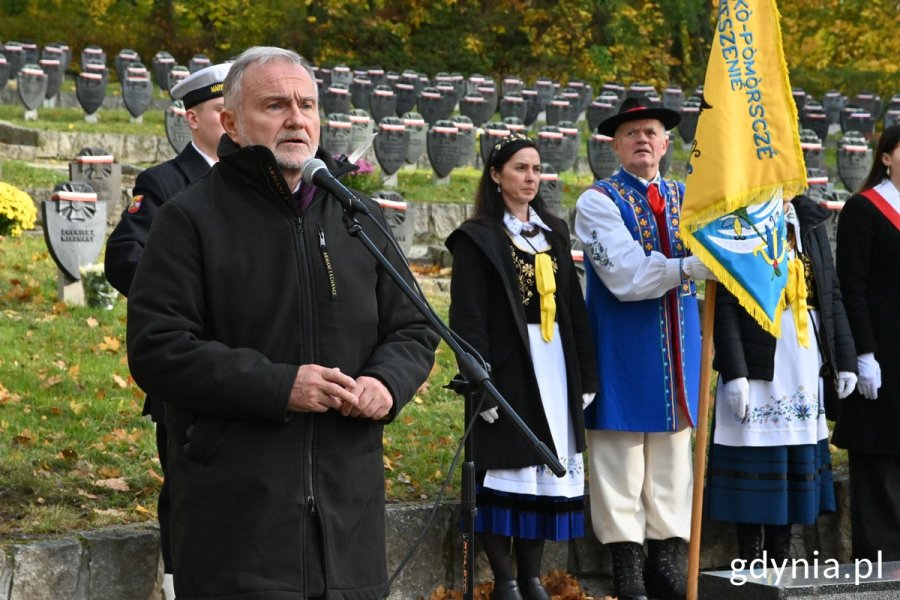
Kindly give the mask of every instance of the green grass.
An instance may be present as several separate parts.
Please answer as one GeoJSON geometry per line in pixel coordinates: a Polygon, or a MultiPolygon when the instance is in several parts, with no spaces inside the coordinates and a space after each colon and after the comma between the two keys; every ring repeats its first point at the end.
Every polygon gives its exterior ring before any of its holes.
{"type": "Polygon", "coordinates": [[[51,188],[68,180],[67,173],[62,169],[38,166],[17,160],[0,161],[0,173],[2,173],[2,181],[21,189],[51,188]]]}
{"type": "MultiPolygon", "coordinates": [[[[125,302],[120,299],[111,311],[66,305],[56,301],[56,269],[40,235],[28,234],[16,238],[0,237],[0,482],[0,539],[12,539],[35,534],[154,519],[161,472],[156,455],[153,425],[140,415],[144,396],[129,376],[125,348],[125,302]]],[[[462,402],[442,386],[457,372],[451,352],[442,345],[429,381],[385,433],[385,471],[389,501],[432,500],[445,476],[461,432],[462,402]]],[[[436,298],[436,310],[446,319],[448,299],[436,298]]],[[[449,492],[457,495],[457,476],[449,492]]]]}
{"type": "Polygon", "coordinates": [[[97,112],[98,119],[96,123],[89,123],[84,120],[84,111],[79,108],[37,108],[38,120],[24,121],[24,109],[23,105],[0,104],[0,120],[7,121],[18,126],[41,130],[89,133],[112,133],[136,135],[165,135],[164,111],[151,109],[144,113],[142,123],[132,123],[130,114],[124,109],[112,109],[100,108],[97,112]]]}

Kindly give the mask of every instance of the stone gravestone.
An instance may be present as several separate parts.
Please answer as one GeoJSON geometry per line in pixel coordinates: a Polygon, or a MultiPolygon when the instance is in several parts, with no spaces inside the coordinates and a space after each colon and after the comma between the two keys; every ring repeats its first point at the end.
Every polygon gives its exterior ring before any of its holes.
{"type": "Polygon", "coordinates": [[[603,84],[601,88],[601,92],[606,91],[615,94],[620,103],[625,97],[626,93],[626,89],[621,83],[617,82],[608,82],[603,84]]]}
{"type": "Polygon", "coordinates": [[[182,101],[178,100],[170,104],[165,114],[165,123],[167,139],[176,153],[180,153],[184,148],[192,139],[191,130],[185,116],[186,112],[182,101]]]}
{"type": "Polygon", "coordinates": [[[801,127],[814,132],[820,141],[824,142],[827,138],[829,125],[828,118],[823,106],[815,100],[808,100],[804,108],[800,114],[801,127]]]}
{"type": "Polygon", "coordinates": [[[539,112],[543,112],[547,104],[552,98],[554,94],[554,85],[553,81],[547,78],[538,78],[535,83],[534,88],[537,93],[537,103],[539,107],[539,112]]]}
{"type": "Polygon", "coordinates": [[[516,118],[524,122],[527,111],[526,103],[524,98],[518,91],[505,94],[500,101],[500,114],[502,119],[512,118],[516,118]]]}
{"type": "Polygon", "coordinates": [[[175,85],[190,75],[190,72],[188,68],[181,65],[175,65],[169,70],[166,90],[169,92],[171,99],[171,90],[175,85]]]}
{"type": "Polygon", "coordinates": [[[567,118],[559,119],[566,121],[577,121],[580,116],[582,111],[581,100],[581,96],[579,91],[571,87],[567,87],[558,95],[570,103],[571,108],[567,118]]]}
{"type": "Polygon", "coordinates": [[[872,152],[863,136],[854,132],[848,132],[843,138],[838,148],[837,157],[838,174],[846,189],[852,192],[858,190],[868,172],[871,167],[872,152]]]}
{"type": "Polygon", "coordinates": [[[375,154],[385,178],[389,178],[395,174],[405,162],[409,143],[409,135],[402,120],[397,117],[386,116],[377,124],[377,134],[374,141],[375,154]]]}
{"type": "Polygon", "coordinates": [[[98,201],[105,203],[109,215],[118,214],[117,208],[121,198],[122,182],[121,165],[115,162],[114,157],[102,148],[83,148],[78,154],[75,160],[69,163],[69,178],[71,182],[88,184],[95,193],[98,201]]]}
{"type": "Polygon", "coordinates": [[[10,64],[7,60],[5,55],[0,51],[0,92],[4,89],[7,84],[9,80],[9,73],[11,68],[10,64]]]}
{"type": "Polygon", "coordinates": [[[151,66],[153,74],[153,78],[160,89],[168,90],[168,76],[169,72],[176,64],[175,58],[168,51],[159,51],[153,57],[151,66]]]}
{"type": "Polygon", "coordinates": [[[25,116],[25,120],[33,120],[37,119],[37,108],[42,102],[45,96],[47,85],[47,75],[38,65],[29,63],[22,67],[17,75],[18,94],[20,99],[26,110],[25,116]]]}
{"type": "Polygon", "coordinates": [[[885,112],[884,117],[884,128],[886,129],[900,123],[900,109],[894,110],[890,109],[885,112]]]}
{"type": "Polygon", "coordinates": [[[655,88],[651,85],[639,82],[637,82],[630,85],[626,92],[626,97],[631,98],[636,98],[648,96],[651,92],[655,92],[655,88]]]}
{"type": "Polygon", "coordinates": [[[397,102],[396,95],[388,84],[381,84],[375,86],[370,97],[370,112],[376,124],[381,122],[381,120],[387,117],[391,117],[396,118],[396,110],[397,102]]]}
{"type": "Polygon", "coordinates": [[[143,114],[149,107],[152,99],[153,91],[153,84],[148,70],[141,63],[133,63],[126,69],[125,78],[122,84],[122,95],[125,106],[132,118],[132,122],[141,123],[143,114]]]}
{"type": "Polygon", "coordinates": [[[811,167],[807,166],[807,179],[808,187],[806,195],[818,202],[823,202],[827,200],[827,196],[829,179],[825,170],[821,168],[811,167]]]}
{"type": "Polygon", "coordinates": [[[879,95],[869,92],[860,92],[853,98],[852,102],[858,106],[862,107],[863,110],[871,114],[874,120],[876,120],[880,117],[883,107],[883,101],[879,95]]]}
{"type": "Polygon", "coordinates": [[[588,160],[591,171],[596,179],[603,179],[610,176],[619,166],[618,159],[612,147],[612,138],[601,134],[594,133],[589,137],[587,150],[588,160]]]}
{"type": "Polygon", "coordinates": [[[381,85],[386,83],[385,74],[384,70],[379,67],[368,68],[368,78],[372,81],[373,86],[377,85],[381,85]]]}
{"type": "Polygon", "coordinates": [[[188,63],[188,69],[191,74],[212,65],[210,58],[204,54],[199,53],[192,56],[188,63]]]}
{"type": "Polygon", "coordinates": [[[520,133],[524,135],[527,129],[521,119],[514,117],[503,118],[502,122],[506,125],[508,130],[512,133],[520,133]]]}
{"type": "Polygon", "coordinates": [[[501,90],[504,97],[513,93],[519,93],[525,87],[522,79],[516,76],[506,76],[501,82],[501,90]]]}
{"type": "Polygon", "coordinates": [[[371,80],[367,77],[354,77],[350,86],[351,100],[354,107],[360,109],[367,110],[370,105],[370,98],[373,85],[371,80]]]}
{"type": "Polygon", "coordinates": [[[844,106],[846,99],[843,95],[836,91],[830,91],[825,93],[822,103],[828,119],[829,124],[838,124],[840,121],[840,113],[844,106]]]}
{"type": "Polygon", "coordinates": [[[460,96],[458,89],[460,86],[452,84],[441,83],[436,85],[435,88],[442,96],[441,105],[441,115],[444,115],[441,120],[449,119],[458,105],[460,96]]]}
{"type": "Polygon", "coordinates": [[[538,192],[543,200],[549,212],[558,217],[566,220],[562,204],[562,192],[563,185],[555,168],[550,163],[542,163],[541,168],[540,183],[538,192]]]}
{"type": "Polygon", "coordinates": [[[12,41],[6,43],[3,50],[9,65],[8,79],[11,80],[16,79],[18,72],[25,64],[25,57],[21,43],[12,41]]]}
{"type": "Polygon", "coordinates": [[[471,120],[467,117],[463,115],[455,115],[448,120],[458,129],[458,167],[474,166],[475,162],[475,127],[471,120]]]}
{"type": "Polygon", "coordinates": [[[417,95],[416,85],[405,81],[399,81],[392,87],[396,96],[396,106],[395,110],[398,117],[406,113],[410,112],[416,105],[417,95]]]}
{"type": "Polygon", "coordinates": [[[38,49],[36,43],[30,41],[26,41],[22,43],[22,47],[24,55],[25,64],[33,64],[37,63],[38,59],[38,49]]]}
{"type": "Polygon", "coordinates": [[[683,142],[689,144],[693,142],[700,113],[701,107],[701,102],[700,98],[696,96],[692,96],[685,101],[682,110],[682,117],[678,126],[678,130],[683,142]]]}
{"type": "Polygon", "coordinates": [[[577,118],[577,106],[573,106],[572,101],[561,94],[557,94],[547,104],[545,108],[546,121],[547,125],[557,125],[561,122],[566,121],[574,122],[577,118]]]}
{"type": "MultiPolygon", "coordinates": [[[[107,85],[107,81],[103,74],[99,72],[97,68],[92,68],[94,69],[82,71],[76,81],[76,96],[81,106],[85,113],[85,120],[89,122],[96,122],[96,113],[102,104],[104,99],[107,85]]],[[[99,63],[87,63],[89,68],[92,64],[99,68],[99,63]]],[[[105,73],[106,68],[102,67],[105,73]]]]}
{"type": "Polygon", "coordinates": [[[374,123],[366,110],[357,108],[350,111],[350,119],[351,125],[350,140],[351,152],[370,143],[370,139],[374,130],[374,123]]]}
{"type": "Polygon", "coordinates": [[[477,91],[477,87],[485,83],[485,77],[482,75],[477,73],[473,73],[468,78],[465,83],[465,94],[471,93],[477,91]]]}
{"type": "Polygon", "coordinates": [[[526,108],[525,112],[525,116],[523,120],[527,127],[531,127],[534,123],[542,110],[542,108],[539,104],[539,98],[537,90],[525,88],[520,92],[525,101],[526,108]]]}
{"type": "Polygon", "coordinates": [[[800,129],[800,141],[805,163],[808,169],[825,169],[825,161],[823,144],[817,133],[809,129],[800,129]]]}
{"type": "Polygon", "coordinates": [[[496,143],[505,137],[509,136],[511,132],[505,123],[499,122],[489,122],[484,124],[483,129],[479,138],[479,152],[482,164],[487,164],[491,152],[496,143]]]}
{"type": "Polygon", "coordinates": [[[418,111],[423,117],[428,124],[432,124],[447,117],[443,107],[443,96],[437,88],[433,87],[425,87],[419,94],[417,100],[417,105],[418,111]]]}
{"type": "Polygon", "coordinates": [[[551,165],[558,172],[563,172],[566,159],[564,154],[566,151],[566,145],[563,139],[564,136],[557,126],[548,126],[541,127],[538,133],[536,143],[542,161],[551,165]]]}
{"type": "Polygon", "coordinates": [[[384,213],[385,219],[393,235],[404,254],[408,254],[412,248],[415,230],[414,208],[403,200],[402,195],[395,191],[381,190],[373,193],[371,198],[379,203],[384,213]]]}
{"type": "Polygon", "coordinates": [[[429,128],[426,139],[427,154],[433,171],[437,179],[435,183],[447,183],[449,175],[459,162],[459,131],[452,121],[442,120],[435,123],[429,128]]]}
{"type": "Polygon", "coordinates": [[[331,113],[321,122],[320,129],[321,133],[320,138],[320,145],[332,156],[348,155],[352,152],[351,139],[352,125],[349,114],[335,113],[331,113]]]}
{"type": "Polygon", "coordinates": [[[476,127],[482,126],[493,115],[494,110],[486,99],[477,91],[473,91],[466,94],[459,103],[460,113],[470,118],[476,127]]]}
{"type": "Polygon", "coordinates": [[[80,63],[82,66],[82,70],[85,70],[85,66],[90,62],[97,62],[105,67],[107,58],[105,51],[100,46],[94,45],[89,45],[82,50],[80,63]]]}
{"type": "Polygon", "coordinates": [[[332,84],[339,83],[345,85],[349,90],[354,78],[353,72],[345,65],[337,65],[332,70],[332,84]]]}
{"type": "Polygon", "coordinates": [[[42,221],[45,240],[51,255],[58,267],[58,298],[68,303],[84,304],[84,294],[80,284],[80,267],[96,262],[104,243],[107,224],[107,203],[97,201],[97,195],[87,183],[66,182],[55,186],[50,200],[41,202],[42,221]]]}
{"type": "Polygon", "coordinates": [[[124,81],[126,68],[135,62],[140,62],[140,57],[138,53],[132,49],[126,49],[121,50],[116,56],[115,61],[115,68],[117,76],[117,79],[120,83],[124,81]]]}
{"type": "Polygon", "coordinates": [[[587,109],[587,119],[590,132],[595,131],[601,122],[607,118],[615,114],[618,103],[618,98],[611,92],[602,92],[602,94],[593,100],[587,109]]]}
{"type": "Polygon", "coordinates": [[[875,116],[870,112],[863,110],[857,110],[849,113],[846,118],[846,125],[845,132],[854,131],[861,133],[868,139],[874,135],[875,127],[875,116]]]}
{"type": "Polygon", "coordinates": [[[675,140],[673,131],[668,131],[667,134],[668,140],[668,144],[666,152],[661,159],[660,164],[660,174],[663,178],[667,174],[672,162],[672,158],[674,150],[674,142],[675,140]]]}
{"type": "Polygon", "coordinates": [[[488,120],[495,114],[497,110],[499,94],[495,84],[490,80],[486,80],[485,83],[476,87],[476,91],[483,97],[486,104],[485,110],[489,111],[487,119],[488,120]]]}
{"type": "Polygon", "coordinates": [[[562,162],[561,167],[558,172],[568,171],[574,169],[578,156],[578,152],[581,146],[581,134],[579,129],[573,121],[560,121],[557,125],[559,132],[563,134],[562,143],[562,162]]]}
{"type": "Polygon", "coordinates": [[[351,96],[348,87],[343,83],[333,83],[324,90],[324,94],[320,92],[322,109],[326,115],[336,113],[348,113],[351,109],[351,96]]]}
{"type": "Polygon", "coordinates": [[[46,107],[52,107],[56,105],[56,101],[61,87],[64,75],[63,64],[63,59],[59,58],[42,58],[38,64],[47,76],[47,83],[42,104],[46,107]]]}
{"type": "Polygon", "coordinates": [[[684,102],[684,97],[683,90],[677,86],[668,86],[663,92],[663,107],[680,113],[684,102]]]}
{"type": "Polygon", "coordinates": [[[413,112],[406,112],[401,118],[408,134],[408,144],[405,158],[406,164],[415,165],[418,161],[426,152],[426,122],[420,114],[413,112]]]}
{"type": "Polygon", "coordinates": [[[567,88],[567,90],[564,90],[564,95],[568,92],[575,92],[577,95],[577,102],[574,100],[570,100],[573,104],[577,104],[579,115],[586,110],[591,101],[593,94],[592,86],[581,80],[574,79],[569,81],[567,88]]]}

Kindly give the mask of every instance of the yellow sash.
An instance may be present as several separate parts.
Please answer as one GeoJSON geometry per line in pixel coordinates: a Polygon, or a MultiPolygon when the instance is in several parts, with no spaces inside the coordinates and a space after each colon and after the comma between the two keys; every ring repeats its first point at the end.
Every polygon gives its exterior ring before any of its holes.
{"type": "Polygon", "coordinates": [[[556,308],[554,295],[556,288],[552,259],[547,252],[542,252],[535,255],[535,265],[536,285],[540,298],[541,320],[541,328],[542,336],[545,342],[552,341],[554,328],[556,308]]]}
{"type": "Polygon", "coordinates": [[[797,332],[798,343],[803,347],[808,348],[809,344],[807,303],[807,289],[803,263],[801,259],[795,257],[788,262],[788,279],[786,289],[786,298],[791,307],[797,332]]]}

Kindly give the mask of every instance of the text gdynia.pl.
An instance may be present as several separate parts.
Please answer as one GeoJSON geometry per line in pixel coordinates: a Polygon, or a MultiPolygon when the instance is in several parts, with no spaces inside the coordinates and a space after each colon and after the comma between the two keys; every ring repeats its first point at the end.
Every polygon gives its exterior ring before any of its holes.
{"type": "Polygon", "coordinates": [[[853,569],[846,569],[841,573],[840,564],[836,559],[830,558],[820,562],[818,556],[819,552],[815,550],[811,561],[804,559],[790,559],[778,564],[768,559],[767,552],[763,550],[762,557],[748,561],[741,559],[736,559],[731,562],[731,574],[730,581],[733,585],[741,586],[751,579],[762,579],[777,586],[785,575],[794,578],[806,578],[848,581],[852,580],[855,585],[872,577],[880,579],[882,574],[882,552],[878,551],[876,560],[857,559],[850,565],[853,569]]]}

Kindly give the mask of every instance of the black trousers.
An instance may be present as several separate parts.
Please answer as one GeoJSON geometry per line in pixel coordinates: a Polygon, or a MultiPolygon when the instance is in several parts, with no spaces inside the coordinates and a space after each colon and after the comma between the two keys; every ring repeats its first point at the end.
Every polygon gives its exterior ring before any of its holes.
{"type": "Polygon", "coordinates": [[[165,573],[172,573],[171,536],[171,503],[169,495],[168,479],[166,475],[168,466],[167,431],[165,422],[156,422],[156,439],[159,458],[164,477],[157,504],[160,537],[160,541],[165,573]]]}
{"type": "Polygon", "coordinates": [[[900,456],[883,456],[859,453],[860,452],[848,451],[851,498],[851,517],[853,556],[857,559],[877,560],[881,550],[881,561],[900,561],[900,456]]]}

